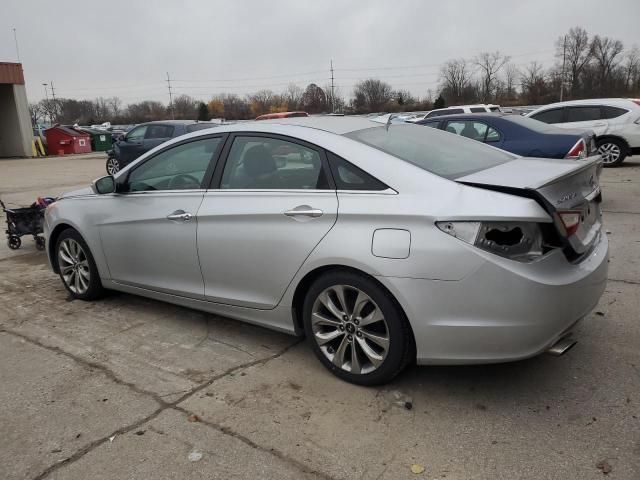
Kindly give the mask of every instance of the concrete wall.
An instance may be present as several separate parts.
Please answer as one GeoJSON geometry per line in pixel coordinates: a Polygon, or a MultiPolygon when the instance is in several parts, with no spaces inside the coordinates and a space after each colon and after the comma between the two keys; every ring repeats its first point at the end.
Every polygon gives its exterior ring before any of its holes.
{"type": "Polygon", "coordinates": [[[33,135],[27,101],[25,86],[18,84],[0,84],[0,158],[5,157],[28,157],[32,156],[32,147],[33,135]]]}

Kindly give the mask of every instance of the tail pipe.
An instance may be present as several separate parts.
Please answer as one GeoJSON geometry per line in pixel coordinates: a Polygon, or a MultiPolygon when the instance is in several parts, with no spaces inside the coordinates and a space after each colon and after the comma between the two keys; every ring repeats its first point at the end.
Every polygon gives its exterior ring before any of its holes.
{"type": "Polygon", "coordinates": [[[577,344],[577,340],[575,340],[569,336],[565,336],[560,339],[547,350],[547,354],[548,353],[554,356],[561,356],[577,344]]]}

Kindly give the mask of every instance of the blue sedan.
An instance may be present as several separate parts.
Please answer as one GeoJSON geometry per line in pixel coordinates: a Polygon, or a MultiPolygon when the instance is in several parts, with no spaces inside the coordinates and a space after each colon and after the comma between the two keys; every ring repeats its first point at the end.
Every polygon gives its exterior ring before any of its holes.
{"type": "Polygon", "coordinates": [[[531,157],[576,159],[594,155],[596,150],[593,132],[586,130],[573,130],[563,129],[535,120],[517,115],[512,115],[500,113],[479,113],[477,114],[460,114],[444,116],[422,120],[415,123],[443,130],[459,135],[474,139],[521,156],[531,157]]]}

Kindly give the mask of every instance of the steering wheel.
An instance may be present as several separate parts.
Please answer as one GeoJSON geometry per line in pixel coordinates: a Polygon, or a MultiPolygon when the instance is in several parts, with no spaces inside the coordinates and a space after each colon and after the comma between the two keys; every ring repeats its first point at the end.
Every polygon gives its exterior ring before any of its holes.
{"type": "Polygon", "coordinates": [[[197,178],[192,175],[188,174],[180,174],[171,178],[168,185],[168,190],[187,189],[199,189],[202,183],[197,178]]]}

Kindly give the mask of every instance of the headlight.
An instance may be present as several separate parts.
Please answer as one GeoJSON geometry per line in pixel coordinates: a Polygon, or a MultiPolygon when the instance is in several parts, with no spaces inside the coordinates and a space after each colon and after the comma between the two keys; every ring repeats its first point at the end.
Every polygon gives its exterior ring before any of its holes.
{"type": "Polygon", "coordinates": [[[544,255],[542,233],[538,224],[529,222],[489,222],[467,221],[445,221],[436,223],[437,227],[442,231],[471,245],[491,253],[520,262],[528,262],[544,255]]]}

